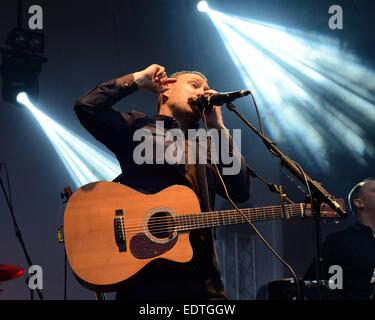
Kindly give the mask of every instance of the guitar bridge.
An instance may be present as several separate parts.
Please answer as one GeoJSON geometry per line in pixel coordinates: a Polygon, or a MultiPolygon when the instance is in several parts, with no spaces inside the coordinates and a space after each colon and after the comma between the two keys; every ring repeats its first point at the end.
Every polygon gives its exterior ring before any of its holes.
{"type": "Polygon", "coordinates": [[[120,209],[115,211],[116,215],[114,219],[114,226],[115,240],[120,252],[124,252],[127,251],[126,240],[125,229],[124,225],[123,210],[120,209]]]}

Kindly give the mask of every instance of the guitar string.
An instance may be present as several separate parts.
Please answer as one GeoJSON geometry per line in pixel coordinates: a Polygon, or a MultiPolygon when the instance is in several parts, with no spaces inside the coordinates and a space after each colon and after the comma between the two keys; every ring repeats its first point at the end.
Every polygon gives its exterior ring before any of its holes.
{"type": "MultiPolygon", "coordinates": [[[[216,211],[188,214],[184,214],[173,216],[154,217],[153,220],[160,220],[152,225],[154,226],[159,224],[162,225],[169,219],[184,219],[191,224],[196,224],[202,223],[198,220],[204,220],[207,222],[211,222],[219,219],[223,222],[223,219],[234,219],[232,218],[240,215],[233,210],[224,210],[220,211],[216,211]]],[[[274,214],[276,215],[284,212],[280,206],[267,206],[269,207],[257,208],[249,208],[241,209],[247,214],[257,216],[268,215],[267,218],[272,216],[274,214]]],[[[129,229],[143,225],[144,217],[139,219],[125,219],[127,229],[129,229]]],[[[287,205],[286,208],[291,215],[291,216],[300,214],[301,206],[300,204],[294,204],[290,205],[287,205]]],[[[331,215],[331,217],[326,214],[326,215],[321,218],[333,218],[331,215]]]]}
{"type": "MultiPolygon", "coordinates": [[[[220,219],[220,221],[216,218],[212,219],[212,217],[205,220],[205,223],[203,223],[196,218],[195,221],[188,221],[188,218],[193,216],[191,215],[184,215],[176,216],[179,218],[183,217],[186,220],[179,219],[180,222],[175,224],[172,231],[186,231],[195,229],[225,225],[225,221],[234,224],[239,224],[244,222],[244,219],[238,220],[239,215],[235,216],[231,215],[227,215],[220,219]],[[235,219],[236,219],[236,223],[230,222],[235,219]]],[[[167,222],[169,222],[177,220],[170,217],[160,217],[158,223],[151,226],[152,227],[147,229],[152,233],[156,234],[159,233],[163,233],[171,230],[171,227],[166,225],[167,222]]],[[[285,213],[281,210],[278,212],[268,212],[264,214],[255,214],[250,213],[250,218],[256,218],[252,221],[264,221],[268,220],[272,218],[285,218],[285,213]],[[259,219],[259,215],[262,217],[259,219]]],[[[138,224],[130,227],[125,227],[125,230],[128,236],[133,235],[145,230],[145,224],[138,224]]],[[[300,215],[300,207],[299,210],[289,212],[291,218],[300,215]]],[[[232,212],[230,211],[221,211],[224,212],[232,212]]]]}
{"type": "MultiPolygon", "coordinates": [[[[185,223],[175,225],[173,228],[166,226],[164,222],[163,225],[160,222],[160,229],[159,225],[155,228],[154,226],[148,229],[151,234],[155,234],[162,233],[173,230],[174,231],[186,231],[200,228],[204,228],[201,224],[197,223],[187,223],[191,225],[187,229],[185,225],[186,221],[185,223]]],[[[125,226],[126,235],[129,236],[137,234],[145,229],[145,225],[138,225],[129,228],[125,226]]],[[[265,219],[259,219],[255,215],[249,218],[256,218],[255,221],[263,221],[267,220],[272,217],[273,219],[275,216],[275,214],[265,214],[261,217],[265,219]]],[[[244,221],[242,218],[239,222],[237,218],[235,223],[240,223],[244,221]]],[[[282,218],[284,218],[284,213],[280,212],[282,218]]],[[[215,220],[210,220],[207,222],[213,223],[215,220]]],[[[206,227],[211,227],[216,225],[207,225],[206,227]]],[[[164,218],[166,222],[169,219],[164,218]]],[[[216,219],[215,223],[220,221],[216,219]]]]}
{"type": "MultiPolygon", "coordinates": [[[[235,219],[240,215],[232,211],[221,211],[220,215],[214,212],[210,212],[197,214],[186,214],[174,216],[170,216],[156,217],[152,219],[157,222],[152,223],[153,226],[163,225],[167,222],[173,220],[178,220],[182,223],[187,223],[193,225],[197,225],[216,222],[226,220],[235,219]]],[[[278,215],[283,213],[282,209],[278,210],[256,210],[241,209],[245,211],[244,213],[251,216],[255,216],[256,218],[264,216],[268,218],[278,215]]],[[[131,229],[139,227],[140,225],[144,225],[144,219],[124,219],[124,223],[126,224],[126,229],[131,229]]],[[[301,209],[299,208],[292,208],[295,210],[289,210],[291,215],[299,213],[301,209]]]]}
{"type": "MultiPolygon", "coordinates": [[[[239,214],[234,210],[223,210],[221,211],[213,211],[189,214],[185,214],[177,215],[177,217],[196,217],[196,219],[200,219],[199,217],[203,216],[214,220],[222,216],[226,215],[226,216],[235,214],[235,215],[239,214]]],[[[271,213],[273,212],[277,213],[284,212],[280,206],[269,206],[271,207],[256,208],[252,208],[240,209],[248,214],[253,212],[254,215],[260,214],[259,215],[271,213]]],[[[293,205],[288,205],[287,207],[288,211],[292,211],[294,214],[297,210],[299,212],[301,209],[300,205],[295,204],[293,205]]],[[[126,219],[128,225],[132,226],[134,223],[138,225],[138,222],[142,222],[146,219],[142,218],[136,219],[126,219]]],[[[165,216],[161,217],[155,217],[152,219],[156,220],[166,218],[165,216]]]]}

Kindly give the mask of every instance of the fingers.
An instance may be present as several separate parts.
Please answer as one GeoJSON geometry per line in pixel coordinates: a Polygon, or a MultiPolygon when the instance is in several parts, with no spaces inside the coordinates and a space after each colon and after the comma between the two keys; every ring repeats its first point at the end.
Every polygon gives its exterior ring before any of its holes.
{"type": "Polygon", "coordinates": [[[154,78],[155,81],[159,81],[164,78],[168,76],[167,75],[164,68],[163,68],[159,70],[156,74],[154,78]]]}
{"type": "Polygon", "coordinates": [[[156,65],[155,75],[154,76],[154,80],[158,82],[159,81],[167,76],[166,72],[164,67],[159,65],[156,65]]]}
{"type": "Polygon", "coordinates": [[[165,67],[162,66],[157,64],[154,64],[149,67],[146,70],[148,69],[153,72],[152,80],[159,83],[164,83],[162,82],[168,83],[175,82],[174,78],[168,78],[165,68],[165,67]]]}
{"type": "Polygon", "coordinates": [[[178,80],[175,78],[168,78],[166,75],[166,77],[161,79],[160,82],[160,84],[164,84],[163,85],[176,82],[178,80]]]}
{"type": "Polygon", "coordinates": [[[167,74],[165,74],[165,68],[162,66],[157,64],[153,64],[143,70],[143,72],[150,80],[154,81],[158,81],[167,74]]]}
{"type": "Polygon", "coordinates": [[[169,84],[176,82],[178,80],[175,78],[168,78],[166,75],[165,77],[160,80],[161,81],[156,81],[157,87],[158,85],[158,90],[160,93],[164,92],[170,88],[169,84]]]}
{"type": "Polygon", "coordinates": [[[160,93],[165,91],[169,89],[170,88],[165,86],[168,85],[177,81],[177,79],[175,78],[169,78],[164,67],[160,65],[156,64],[152,64],[144,70],[143,71],[144,76],[147,81],[146,85],[144,87],[156,93],[160,93]]]}
{"type": "Polygon", "coordinates": [[[170,89],[171,88],[170,84],[176,82],[176,79],[174,78],[165,78],[167,79],[162,79],[160,84],[159,82],[159,85],[160,93],[164,92],[170,89]]]}

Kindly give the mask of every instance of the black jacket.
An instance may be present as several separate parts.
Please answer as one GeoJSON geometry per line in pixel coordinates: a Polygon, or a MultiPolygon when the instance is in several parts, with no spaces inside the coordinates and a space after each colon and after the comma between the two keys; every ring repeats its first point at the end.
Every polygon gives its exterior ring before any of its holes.
{"type": "MultiPolygon", "coordinates": [[[[343,289],[328,290],[325,298],[337,300],[368,300],[372,293],[374,285],[371,281],[375,271],[375,238],[370,228],[357,222],[341,232],[334,233],[328,236],[322,246],[324,262],[323,266],[324,275],[324,279],[327,280],[333,275],[328,273],[330,266],[336,265],[341,266],[343,273],[343,289]]],[[[314,262],[312,262],[304,277],[307,280],[314,280],[316,275],[314,262]]],[[[307,292],[307,296],[313,299],[317,298],[317,292],[307,292]]]]}

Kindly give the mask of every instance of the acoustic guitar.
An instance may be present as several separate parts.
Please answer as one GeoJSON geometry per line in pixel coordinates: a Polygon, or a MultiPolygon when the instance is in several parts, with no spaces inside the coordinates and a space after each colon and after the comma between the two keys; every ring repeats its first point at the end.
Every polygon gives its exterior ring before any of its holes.
{"type": "MultiPolygon", "coordinates": [[[[152,260],[161,258],[183,263],[192,260],[193,252],[189,239],[189,232],[194,229],[215,227],[245,223],[244,217],[235,210],[227,210],[201,213],[199,201],[195,193],[188,187],[180,185],[171,186],[155,194],[144,194],[124,185],[112,182],[96,182],[85,185],[72,194],[65,209],[64,218],[64,240],[68,260],[75,275],[82,284],[91,290],[105,292],[114,290],[119,287],[129,278],[134,275],[152,260]]],[[[286,219],[301,216],[303,212],[311,216],[308,205],[304,209],[305,203],[256,208],[240,209],[252,222],[279,219],[286,219]]],[[[326,205],[322,205],[321,212],[321,218],[338,218],[335,213],[326,205]]]]}

